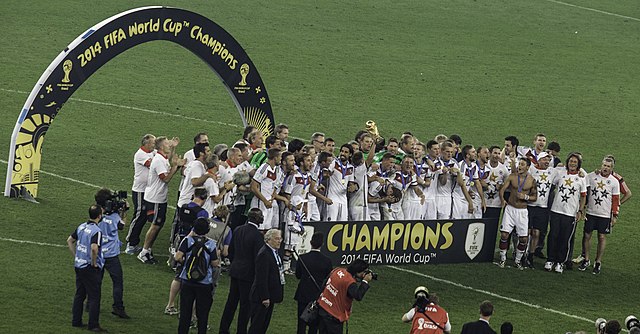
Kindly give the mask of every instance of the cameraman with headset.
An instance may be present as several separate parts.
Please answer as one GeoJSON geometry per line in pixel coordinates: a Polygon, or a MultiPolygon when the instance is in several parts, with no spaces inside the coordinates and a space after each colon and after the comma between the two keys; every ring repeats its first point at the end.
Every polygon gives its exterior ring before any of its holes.
{"type": "MultiPolygon", "coordinates": [[[[126,223],[126,212],[129,207],[125,199],[126,193],[115,194],[109,189],[103,188],[98,191],[95,196],[96,204],[102,207],[102,219],[98,225],[102,232],[102,245],[101,250],[105,259],[104,268],[109,274],[112,280],[113,286],[113,297],[112,314],[124,319],[130,318],[125,311],[123,300],[123,272],[119,256],[121,246],[121,242],[118,236],[118,230],[123,230],[126,223]]],[[[104,275],[104,270],[101,274],[104,275]]]]}
{"type": "Polygon", "coordinates": [[[353,299],[361,301],[369,288],[369,282],[373,279],[377,279],[377,274],[373,273],[369,268],[369,264],[361,259],[356,259],[346,268],[340,267],[336,268],[331,272],[324,288],[318,299],[319,310],[318,317],[320,334],[341,334],[343,329],[343,323],[350,318],[353,299]]]}
{"type": "Polygon", "coordinates": [[[437,304],[437,296],[430,294],[427,288],[423,286],[420,286],[415,289],[414,294],[416,300],[412,309],[402,316],[402,322],[411,322],[412,324],[411,333],[438,334],[449,334],[451,331],[451,326],[448,314],[444,309],[437,304]]]}

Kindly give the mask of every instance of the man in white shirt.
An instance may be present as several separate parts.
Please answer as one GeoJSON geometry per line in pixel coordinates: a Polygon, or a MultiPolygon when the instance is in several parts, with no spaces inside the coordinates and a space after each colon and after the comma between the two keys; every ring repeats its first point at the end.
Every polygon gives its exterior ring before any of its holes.
{"type": "Polygon", "coordinates": [[[258,208],[263,212],[264,220],[262,224],[257,228],[262,231],[266,231],[272,228],[273,215],[277,215],[278,213],[275,208],[274,203],[276,192],[276,184],[280,171],[281,151],[275,148],[268,151],[268,160],[257,169],[253,177],[251,184],[251,190],[254,195],[251,204],[251,208],[258,208]]]}
{"type": "Polygon", "coordinates": [[[506,166],[500,162],[501,149],[497,146],[490,146],[487,153],[482,150],[479,151],[479,160],[478,160],[481,173],[489,173],[482,176],[480,181],[483,182],[483,187],[487,209],[483,214],[483,218],[488,218],[495,219],[497,225],[502,208],[499,192],[509,174],[509,172],[506,166]],[[486,156],[488,153],[489,157],[486,156]]]}
{"type": "Polygon", "coordinates": [[[152,159],[156,152],[155,147],[156,136],[147,133],[142,139],[140,147],[134,155],[134,180],[132,188],[132,197],[134,208],[134,215],[126,238],[127,244],[125,251],[126,254],[133,255],[143,249],[139,245],[141,232],[147,220],[146,212],[147,206],[144,200],[144,193],[147,183],[149,169],[152,159]]]}
{"type": "Polygon", "coordinates": [[[589,192],[583,238],[584,259],[578,269],[582,271],[586,270],[590,264],[589,256],[591,236],[594,230],[598,230],[598,242],[596,256],[593,270],[593,274],[599,274],[601,270],[601,262],[605,247],[606,241],[606,235],[611,233],[611,229],[617,221],[619,210],[621,191],[619,181],[613,176],[614,160],[610,158],[605,158],[602,162],[599,175],[594,172],[587,175],[587,184],[589,192]]]}
{"type": "Polygon", "coordinates": [[[153,158],[149,170],[147,185],[145,189],[144,200],[149,203],[147,213],[148,221],[153,224],[149,228],[145,237],[144,247],[138,255],[138,259],[144,263],[153,264],[157,262],[152,253],[151,248],[156,239],[159,232],[165,222],[166,217],[168,190],[168,184],[176,173],[179,167],[184,166],[184,160],[175,154],[175,147],[179,144],[179,139],[175,138],[171,140],[165,137],[157,137],[155,145],[157,153],[153,158]]]}
{"type": "Polygon", "coordinates": [[[348,208],[347,193],[355,192],[356,185],[348,183],[354,181],[354,168],[350,161],[353,151],[352,145],[347,144],[341,145],[339,157],[335,159],[328,169],[330,174],[327,192],[327,197],[330,198],[333,204],[329,205],[327,209],[327,221],[348,221],[348,208]]]}
{"type": "Polygon", "coordinates": [[[574,153],[570,153],[567,159],[565,166],[556,168],[557,173],[554,179],[553,185],[555,185],[557,190],[551,209],[550,218],[550,228],[547,241],[548,245],[548,258],[545,264],[545,270],[549,271],[554,270],[558,273],[562,273],[564,269],[564,264],[570,258],[571,240],[575,232],[577,222],[583,219],[586,199],[587,187],[585,179],[581,174],[580,170],[582,162],[580,154],[574,153]]]}
{"type": "Polygon", "coordinates": [[[538,242],[541,234],[546,235],[549,222],[549,210],[548,205],[551,188],[555,174],[555,169],[550,168],[550,161],[551,157],[545,152],[537,154],[537,164],[532,164],[528,170],[536,182],[538,195],[536,201],[527,202],[530,241],[528,249],[528,254],[525,263],[527,267],[533,268],[533,261],[534,253],[537,248],[538,242]]]}

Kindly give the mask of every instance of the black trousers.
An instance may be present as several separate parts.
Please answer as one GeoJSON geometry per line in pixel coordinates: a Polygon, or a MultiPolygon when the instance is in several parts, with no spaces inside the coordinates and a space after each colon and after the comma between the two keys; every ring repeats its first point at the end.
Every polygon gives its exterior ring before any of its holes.
{"type": "Polygon", "coordinates": [[[90,266],[83,268],[75,268],[76,278],[76,291],[73,302],[72,311],[72,326],[78,326],[82,325],[83,306],[85,298],[88,298],[89,315],[88,328],[91,329],[99,327],[99,320],[101,293],[102,270],[90,266]]]}
{"type": "Polygon", "coordinates": [[[313,325],[309,325],[304,321],[300,318],[308,302],[302,302],[298,301],[298,309],[297,330],[297,334],[317,334],[318,330],[318,324],[313,325]],[[309,328],[308,332],[306,331],[307,325],[309,328]]]}
{"type": "Polygon", "coordinates": [[[195,301],[195,306],[197,321],[198,334],[207,334],[207,329],[209,312],[213,301],[211,292],[212,286],[209,284],[191,284],[183,282],[180,293],[180,314],[178,330],[178,334],[188,334],[192,315],[193,302],[195,301]]]}
{"type": "Polygon", "coordinates": [[[251,301],[251,322],[248,334],[265,334],[269,326],[274,307],[274,303],[270,303],[269,307],[266,307],[260,302],[251,301]]]}
{"type": "Polygon", "coordinates": [[[319,318],[318,329],[320,334],[343,334],[343,324],[339,320],[327,313],[324,309],[320,308],[319,313],[318,320],[319,318]]]}
{"type": "Polygon", "coordinates": [[[231,277],[230,284],[229,293],[220,323],[219,334],[230,334],[229,329],[234,317],[237,308],[239,303],[240,305],[238,313],[237,334],[246,334],[249,321],[250,312],[251,304],[250,306],[249,295],[252,283],[249,281],[242,281],[231,277]]]}
{"type": "Polygon", "coordinates": [[[144,192],[136,192],[132,191],[132,197],[134,208],[134,215],[132,220],[130,226],[126,239],[129,245],[134,246],[138,245],[140,242],[140,237],[142,230],[144,226],[147,221],[147,210],[148,206],[144,199],[144,192]]]}
{"type": "Polygon", "coordinates": [[[547,241],[548,251],[548,257],[547,261],[557,263],[565,263],[568,259],[570,257],[569,252],[571,248],[571,241],[575,232],[576,226],[575,217],[559,214],[551,211],[550,218],[550,227],[547,241]]]}
{"type": "Polygon", "coordinates": [[[113,285],[113,303],[112,307],[115,309],[124,309],[123,300],[123,272],[119,256],[109,258],[105,258],[104,270],[102,272],[102,277],[104,276],[104,272],[107,271],[111,278],[113,285]]]}

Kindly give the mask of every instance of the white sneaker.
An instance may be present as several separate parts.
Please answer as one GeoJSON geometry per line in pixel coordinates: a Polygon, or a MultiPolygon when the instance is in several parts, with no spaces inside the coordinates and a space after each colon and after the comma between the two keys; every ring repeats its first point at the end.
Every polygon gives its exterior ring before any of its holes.
{"type": "Polygon", "coordinates": [[[557,273],[562,273],[563,271],[563,265],[559,263],[557,264],[556,265],[554,271],[557,273]]]}
{"type": "Polygon", "coordinates": [[[129,255],[134,255],[142,250],[142,247],[138,246],[131,246],[127,244],[127,245],[124,252],[125,253],[129,255]]]}
{"type": "Polygon", "coordinates": [[[551,262],[547,261],[546,263],[545,261],[544,269],[547,271],[551,271],[553,268],[553,262],[551,262]]]}

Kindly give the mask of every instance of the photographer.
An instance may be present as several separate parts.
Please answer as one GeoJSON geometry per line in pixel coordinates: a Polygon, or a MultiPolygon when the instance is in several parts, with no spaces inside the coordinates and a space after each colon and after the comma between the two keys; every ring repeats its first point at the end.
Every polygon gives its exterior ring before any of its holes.
{"type": "Polygon", "coordinates": [[[355,259],[346,269],[342,267],[335,268],[331,273],[323,290],[318,300],[319,310],[319,333],[326,334],[342,333],[343,325],[350,317],[353,299],[361,301],[369,288],[369,282],[376,276],[369,268],[369,264],[362,259],[355,259]]]}
{"type": "Polygon", "coordinates": [[[416,300],[412,309],[402,316],[402,322],[412,322],[412,327],[410,333],[441,334],[449,334],[451,331],[451,326],[448,314],[444,309],[437,304],[437,296],[428,294],[430,293],[425,286],[420,286],[415,289],[414,294],[416,300]]]}
{"type": "MultiPolygon", "coordinates": [[[[98,191],[95,196],[96,204],[102,207],[103,215],[99,225],[102,232],[102,245],[101,249],[105,261],[104,268],[109,274],[112,280],[113,286],[113,297],[112,314],[124,319],[130,318],[125,311],[123,300],[123,272],[119,256],[121,246],[121,242],[118,235],[118,230],[123,230],[126,223],[126,212],[129,208],[125,199],[126,193],[115,194],[109,189],[103,188],[98,191]]],[[[104,275],[104,270],[101,274],[104,275]]]]}

